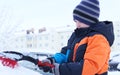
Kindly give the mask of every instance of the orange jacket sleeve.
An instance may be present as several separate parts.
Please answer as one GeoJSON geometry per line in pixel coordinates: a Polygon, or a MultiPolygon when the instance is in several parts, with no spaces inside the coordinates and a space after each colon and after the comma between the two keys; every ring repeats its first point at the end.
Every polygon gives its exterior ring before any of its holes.
{"type": "Polygon", "coordinates": [[[84,63],[82,73],[82,75],[91,75],[100,74],[106,72],[108,69],[108,63],[110,52],[110,48],[109,44],[107,40],[103,35],[97,34],[93,36],[91,36],[88,38],[88,42],[87,46],[88,44],[84,57],[84,63]]]}

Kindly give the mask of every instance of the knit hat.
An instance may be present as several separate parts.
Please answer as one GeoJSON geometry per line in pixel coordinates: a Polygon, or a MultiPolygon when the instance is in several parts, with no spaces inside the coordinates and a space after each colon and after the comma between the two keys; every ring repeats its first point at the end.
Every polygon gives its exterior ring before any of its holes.
{"type": "Polygon", "coordinates": [[[73,11],[73,19],[76,20],[77,20],[85,24],[90,25],[91,25],[98,22],[99,14],[100,14],[99,1],[97,0],[82,0],[79,5],[77,5],[75,9],[73,11]]]}

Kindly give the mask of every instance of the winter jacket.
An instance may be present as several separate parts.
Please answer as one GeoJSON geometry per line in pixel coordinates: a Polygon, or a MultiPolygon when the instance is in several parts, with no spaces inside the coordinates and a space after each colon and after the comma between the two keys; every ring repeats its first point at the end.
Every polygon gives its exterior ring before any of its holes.
{"type": "Polygon", "coordinates": [[[108,68],[109,66],[108,62],[110,53],[110,45],[111,47],[114,41],[113,25],[112,22],[104,21],[102,22],[100,22],[88,28],[84,28],[76,29],[75,30],[71,36],[68,41],[67,46],[62,48],[61,53],[56,54],[54,57],[56,62],[59,63],[60,63],[59,72],[60,70],[60,75],[107,75],[108,68]],[[60,55],[62,56],[59,56],[60,55]]]}

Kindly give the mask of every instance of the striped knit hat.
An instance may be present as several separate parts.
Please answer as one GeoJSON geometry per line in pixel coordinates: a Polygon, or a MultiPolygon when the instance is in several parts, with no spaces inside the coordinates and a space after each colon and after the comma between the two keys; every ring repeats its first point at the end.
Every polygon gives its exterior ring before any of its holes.
{"type": "Polygon", "coordinates": [[[98,22],[99,14],[100,14],[99,1],[97,0],[82,0],[79,5],[75,6],[77,7],[73,10],[73,19],[76,20],[77,20],[88,25],[91,25],[98,22]]]}

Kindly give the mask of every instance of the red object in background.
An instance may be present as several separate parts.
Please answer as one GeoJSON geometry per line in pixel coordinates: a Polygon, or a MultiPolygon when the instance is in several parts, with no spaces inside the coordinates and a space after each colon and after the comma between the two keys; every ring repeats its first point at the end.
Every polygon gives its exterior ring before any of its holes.
{"type": "Polygon", "coordinates": [[[16,63],[18,62],[12,59],[1,56],[0,55],[0,59],[2,62],[3,66],[7,66],[12,68],[16,68],[14,67],[19,64],[16,63]]]}

